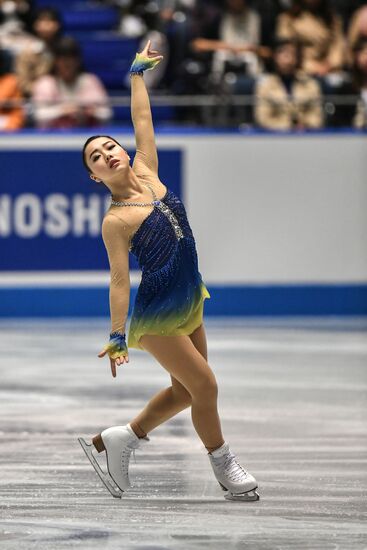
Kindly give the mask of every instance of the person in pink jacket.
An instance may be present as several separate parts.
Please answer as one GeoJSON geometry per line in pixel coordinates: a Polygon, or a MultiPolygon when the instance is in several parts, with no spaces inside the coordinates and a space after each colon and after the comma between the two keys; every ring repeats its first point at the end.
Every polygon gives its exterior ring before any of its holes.
{"type": "Polygon", "coordinates": [[[36,126],[40,128],[65,128],[98,126],[107,123],[111,118],[112,113],[107,93],[100,79],[95,75],[83,71],[80,48],[77,42],[71,37],[62,37],[54,50],[54,61],[53,68],[50,74],[41,77],[35,81],[32,91],[32,99],[34,111],[34,118],[36,126]]]}

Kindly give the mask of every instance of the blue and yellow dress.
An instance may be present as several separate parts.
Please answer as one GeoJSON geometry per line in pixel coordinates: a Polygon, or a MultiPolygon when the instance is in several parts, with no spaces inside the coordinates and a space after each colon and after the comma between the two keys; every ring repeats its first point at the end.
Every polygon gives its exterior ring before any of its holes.
{"type": "Polygon", "coordinates": [[[204,299],[211,298],[198,269],[198,259],[194,237],[188,221],[184,203],[168,188],[163,198],[158,200],[152,186],[147,184],[152,193],[154,207],[150,214],[145,218],[131,239],[129,250],[136,258],[142,271],[141,281],[137,293],[131,317],[127,344],[128,348],[144,349],[139,340],[143,334],[174,336],[172,335],[189,335],[202,324],[204,299]]]}

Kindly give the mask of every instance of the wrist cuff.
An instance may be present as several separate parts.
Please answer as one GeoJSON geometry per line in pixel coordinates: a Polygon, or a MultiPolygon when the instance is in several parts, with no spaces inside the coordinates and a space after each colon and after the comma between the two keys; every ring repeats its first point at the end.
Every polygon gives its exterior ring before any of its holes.
{"type": "Polygon", "coordinates": [[[128,353],[127,345],[125,340],[126,334],[121,334],[123,333],[117,331],[110,334],[110,339],[108,343],[104,349],[107,351],[110,358],[115,359],[120,356],[126,356],[128,353]]]}

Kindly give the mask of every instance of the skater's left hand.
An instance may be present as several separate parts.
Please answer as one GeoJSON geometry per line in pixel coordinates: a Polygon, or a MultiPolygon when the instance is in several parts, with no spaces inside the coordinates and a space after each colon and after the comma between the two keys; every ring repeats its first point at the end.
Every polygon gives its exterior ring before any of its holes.
{"type": "Polygon", "coordinates": [[[130,69],[130,74],[142,74],[146,70],[151,70],[163,59],[163,55],[157,55],[159,51],[150,49],[151,44],[151,40],[148,40],[143,50],[137,53],[133,62],[130,69]]]}
{"type": "Polygon", "coordinates": [[[156,64],[163,59],[163,55],[160,55],[158,51],[156,50],[152,50],[151,47],[151,40],[148,40],[144,48],[139,54],[140,55],[148,58],[152,61],[156,63],[156,64]]]}
{"type": "MultiPolygon", "coordinates": [[[[113,377],[116,377],[116,366],[119,365],[123,364],[124,362],[129,363],[129,358],[127,353],[126,355],[122,355],[116,358],[113,358],[109,357],[110,361],[111,372],[113,377]]],[[[108,350],[104,349],[98,354],[98,357],[102,358],[103,357],[108,353],[108,350]]]]}

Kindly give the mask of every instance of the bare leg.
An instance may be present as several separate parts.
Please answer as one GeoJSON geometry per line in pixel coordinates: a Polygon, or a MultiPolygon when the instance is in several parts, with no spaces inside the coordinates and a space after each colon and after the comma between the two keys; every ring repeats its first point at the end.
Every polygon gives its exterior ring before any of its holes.
{"type": "Polygon", "coordinates": [[[156,427],[191,405],[191,396],[185,389],[181,390],[181,385],[172,376],[172,386],[161,390],[151,398],[144,408],[130,423],[131,427],[138,437],[143,437],[156,427]]]}
{"type": "Polygon", "coordinates": [[[208,360],[207,345],[206,335],[205,331],[204,324],[201,324],[189,337],[198,351],[199,351],[206,361],[208,360]]]}
{"type": "MultiPolygon", "coordinates": [[[[171,386],[160,391],[151,399],[140,413],[129,423],[138,437],[144,437],[148,432],[183,410],[190,406],[192,402],[191,395],[177,379],[170,375],[172,383],[171,386]]],[[[198,351],[207,361],[207,345],[204,325],[202,324],[189,336],[198,351]]]]}
{"type": "MultiPolygon", "coordinates": [[[[143,335],[140,341],[144,348],[152,354],[174,379],[180,382],[183,387],[191,396],[191,415],[194,426],[200,438],[208,449],[216,449],[224,443],[217,407],[218,388],[214,374],[203,355],[197,349],[189,336],[163,336],[143,335]]],[[[143,430],[148,431],[159,424],[154,424],[149,407],[150,401],[147,406],[135,420],[143,430]]],[[[204,347],[206,343],[205,334],[202,328],[193,338],[204,347]]],[[[205,355],[206,350],[201,349],[205,355]]],[[[172,416],[172,408],[169,416],[172,416]]]]}
{"type": "MultiPolygon", "coordinates": [[[[190,336],[190,338],[198,351],[199,351],[206,361],[208,360],[207,346],[207,342],[204,324],[201,324],[190,336]]],[[[225,442],[223,441],[218,445],[211,447],[206,445],[206,447],[209,452],[213,451],[222,445],[225,442]]]]}

